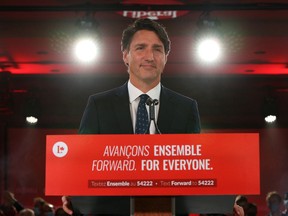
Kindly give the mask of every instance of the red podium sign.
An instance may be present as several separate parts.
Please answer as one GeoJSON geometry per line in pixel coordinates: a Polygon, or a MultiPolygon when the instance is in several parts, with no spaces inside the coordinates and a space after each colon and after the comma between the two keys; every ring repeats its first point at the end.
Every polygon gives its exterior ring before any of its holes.
{"type": "Polygon", "coordinates": [[[245,194],[260,194],[259,155],[259,135],[254,133],[239,134],[190,134],[156,135],[48,135],[46,147],[46,195],[90,195],[111,196],[176,195],[212,195],[245,194]]]}

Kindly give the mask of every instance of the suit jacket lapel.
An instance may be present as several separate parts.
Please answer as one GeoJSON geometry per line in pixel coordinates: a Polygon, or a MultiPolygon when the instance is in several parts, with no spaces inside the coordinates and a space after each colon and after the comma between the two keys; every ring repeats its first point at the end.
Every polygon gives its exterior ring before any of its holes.
{"type": "Polygon", "coordinates": [[[133,129],[131,116],[130,112],[129,99],[127,83],[122,86],[116,91],[116,97],[114,101],[113,99],[113,104],[114,108],[117,118],[118,123],[120,127],[120,131],[125,134],[133,134],[133,129]]]}
{"type": "Polygon", "coordinates": [[[171,127],[173,116],[174,118],[174,111],[173,113],[174,108],[174,104],[171,100],[169,96],[169,95],[165,89],[166,88],[162,86],[161,88],[160,99],[160,106],[159,110],[157,123],[160,131],[162,133],[167,133],[171,127]]]}

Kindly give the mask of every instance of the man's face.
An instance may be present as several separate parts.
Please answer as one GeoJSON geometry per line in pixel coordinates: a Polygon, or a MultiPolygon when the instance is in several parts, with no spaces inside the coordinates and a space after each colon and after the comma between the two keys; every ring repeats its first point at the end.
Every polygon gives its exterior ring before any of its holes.
{"type": "Polygon", "coordinates": [[[152,31],[145,30],[141,30],[136,32],[133,37],[131,41],[129,50],[125,50],[123,53],[123,60],[128,67],[131,83],[138,87],[144,84],[149,85],[156,86],[160,81],[161,75],[164,69],[167,60],[167,56],[165,53],[163,44],[157,35],[152,31]]]}

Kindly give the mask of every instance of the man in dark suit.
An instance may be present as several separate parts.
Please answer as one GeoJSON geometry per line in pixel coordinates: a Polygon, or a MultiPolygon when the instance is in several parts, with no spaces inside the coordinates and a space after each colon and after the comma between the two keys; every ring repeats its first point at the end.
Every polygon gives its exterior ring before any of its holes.
{"type": "MultiPolygon", "coordinates": [[[[80,124],[79,133],[84,134],[132,134],[136,133],[137,110],[141,95],[148,95],[148,97],[158,101],[158,105],[155,108],[155,117],[156,125],[152,124],[146,129],[152,134],[159,133],[159,131],[164,134],[183,133],[200,133],[200,121],[197,104],[195,100],[179,94],[163,86],[160,82],[170,49],[170,41],[166,31],[159,23],[148,19],[138,19],[123,32],[121,44],[123,55],[123,60],[128,69],[129,79],[125,84],[117,88],[90,96],[80,124]]],[[[64,195],[63,199],[63,207],[67,213],[72,214],[72,211],[67,208],[69,205],[69,200],[64,195]]],[[[147,105],[146,109],[149,111],[147,105]]]]}
{"type": "MultiPolygon", "coordinates": [[[[90,96],[89,101],[84,113],[79,130],[79,133],[84,134],[134,134],[129,105],[129,98],[127,84],[124,84],[123,86],[106,92],[90,96]]],[[[180,133],[200,133],[200,125],[197,105],[196,101],[178,94],[162,86],[161,86],[159,115],[157,122],[159,129],[163,134],[180,133]]]]}
{"type": "MultiPolygon", "coordinates": [[[[83,115],[78,133],[85,134],[130,134],[137,133],[137,110],[141,95],[145,95],[160,102],[155,108],[155,119],[161,133],[165,134],[182,133],[201,133],[200,120],[196,101],[165,88],[160,82],[170,49],[170,41],[166,31],[159,23],[148,19],[139,19],[126,29],[123,32],[121,44],[123,55],[123,62],[127,65],[129,76],[129,80],[121,87],[90,96],[88,103],[83,115]]],[[[69,207],[71,204],[70,200],[64,195],[62,198],[64,211],[71,215],[73,213],[69,207]]],[[[234,205],[234,216],[244,216],[243,210],[239,205],[234,205]]],[[[146,129],[152,134],[159,132],[156,126],[152,124],[146,129]]]]}
{"type": "Polygon", "coordinates": [[[200,133],[200,120],[196,101],[172,91],[162,86],[160,82],[170,49],[170,40],[164,28],[159,24],[148,19],[140,19],[130,26],[123,32],[122,41],[123,62],[127,65],[129,76],[129,81],[120,87],[103,93],[99,93],[90,97],[81,122],[79,133],[88,134],[133,134],[135,130],[136,114],[140,94],[146,94],[153,99],[159,99],[159,104],[156,108],[156,119],[161,133],[200,133]]]}

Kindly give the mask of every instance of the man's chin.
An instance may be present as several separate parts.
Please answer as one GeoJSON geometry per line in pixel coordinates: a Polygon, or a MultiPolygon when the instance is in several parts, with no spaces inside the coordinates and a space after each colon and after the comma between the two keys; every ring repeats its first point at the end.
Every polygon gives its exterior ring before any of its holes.
{"type": "Polygon", "coordinates": [[[141,79],[145,82],[145,83],[150,84],[158,83],[160,80],[160,78],[158,77],[148,77],[146,78],[141,79]]]}

